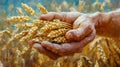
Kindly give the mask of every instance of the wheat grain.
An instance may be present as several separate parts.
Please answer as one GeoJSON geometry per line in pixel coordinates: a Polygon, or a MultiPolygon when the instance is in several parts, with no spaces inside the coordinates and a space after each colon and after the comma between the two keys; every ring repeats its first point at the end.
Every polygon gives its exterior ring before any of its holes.
{"type": "Polygon", "coordinates": [[[29,6],[26,4],[23,3],[21,4],[25,11],[31,15],[34,16],[35,15],[35,11],[29,6]]]}

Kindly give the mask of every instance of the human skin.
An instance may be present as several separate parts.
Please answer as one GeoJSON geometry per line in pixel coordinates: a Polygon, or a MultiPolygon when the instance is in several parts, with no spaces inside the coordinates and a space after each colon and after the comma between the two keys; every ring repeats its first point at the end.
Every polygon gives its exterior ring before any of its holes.
{"type": "Polygon", "coordinates": [[[40,18],[42,20],[47,20],[60,19],[60,20],[68,23],[73,24],[73,30],[68,31],[65,36],[66,36],[67,40],[68,39],[72,41],[70,43],[58,44],[53,43],[45,41],[44,41],[40,43],[36,43],[32,42],[28,43],[33,46],[35,48],[41,53],[42,53],[55,60],[56,59],[63,56],[72,55],[75,53],[80,53],[85,46],[89,43],[94,40],[95,36],[97,35],[110,38],[117,40],[120,40],[120,9],[117,10],[105,13],[98,12],[91,14],[85,14],[77,12],[50,12],[47,14],[41,15],[40,18]]]}

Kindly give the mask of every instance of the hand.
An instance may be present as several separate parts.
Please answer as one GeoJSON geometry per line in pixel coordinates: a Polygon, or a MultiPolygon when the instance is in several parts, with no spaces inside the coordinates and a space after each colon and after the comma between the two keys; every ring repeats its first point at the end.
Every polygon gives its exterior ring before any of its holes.
{"type": "Polygon", "coordinates": [[[119,23],[120,19],[119,17],[120,15],[120,9],[118,9],[118,10],[105,13],[99,13],[99,12],[92,14],[87,15],[77,12],[63,12],[59,13],[51,12],[47,14],[41,16],[40,19],[44,20],[48,20],[59,19],[62,21],[64,21],[68,23],[73,24],[73,30],[68,31],[66,34],[66,38],[71,40],[71,43],[57,44],[44,41],[45,42],[39,43],[33,43],[32,41],[31,45],[37,49],[38,49],[40,53],[42,53],[46,55],[52,59],[57,59],[59,57],[69,55],[73,55],[74,53],[81,52],[85,45],[86,45],[94,39],[95,35],[96,34],[102,36],[111,38],[115,39],[120,40],[120,21],[119,23]]]}
{"type": "Polygon", "coordinates": [[[90,42],[94,39],[96,33],[95,28],[95,22],[97,22],[97,18],[96,20],[92,20],[94,19],[96,15],[93,15],[94,17],[87,15],[77,12],[63,12],[59,13],[51,12],[50,13],[40,16],[40,19],[44,20],[48,20],[59,19],[62,21],[72,24],[73,24],[73,30],[68,31],[65,36],[66,36],[66,38],[71,40],[71,43],[57,44],[45,41],[44,41],[41,43],[33,43],[33,42],[29,44],[33,45],[33,47],[37,49],[40,53],[42,53],[46,55],[52,59],[57,59],[57,58],[62,56],[73,55],[74,53],[78,53],[81,52],[84,47],[90,42]]]}

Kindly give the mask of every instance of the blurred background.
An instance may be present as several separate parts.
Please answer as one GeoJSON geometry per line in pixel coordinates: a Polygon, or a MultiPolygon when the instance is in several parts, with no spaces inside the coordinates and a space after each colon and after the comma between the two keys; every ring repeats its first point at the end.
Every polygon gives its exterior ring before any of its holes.
{"type": "MultiPolygon", "coordinates": [[[[114,8],[118,8],[120,5],[120,0],[4,0],[0,0],[0,10],[1,8],[0,13],[3,11],[8,14],[8,15],[13,13],[16,9],[15,7],[18,7],[22,4],[20,3],[25,3],[31,6],[35,9],[36,9],[35,5],[36,7],[36,3],[40,2],[41,3],[50,11],[55,11],[57,8],[60,9],[67,7],[68,4],[69,6],[69,8],[65,8],[67,9],[65,10],[61,10],[63,11],[67,11],[69,9],[70,9],[70,7],[74,7],[75,10],[80,10],[76,7],[78,7],[81,1],[83,2],[83,5],[85,9],[86,7],[86,6],[90,8],[94,2],[98,1],[102,4],[104,4],[105,9],[107,12],[108,7],[106,3],[108,3],[110,1],[111,5],[115,6],[114,7],[114,8]],[[60,5],[63,5],[61,8],[60,5]]],[[[71,9],[72,11],[72,8],[71,9]]]]}
{"type": "MultiPolygon", "coordinates": [[[[24,3],[28,5],[34,9],[36,13],[36,16],[32,17],[31,15],[32,20],[36,19],[37,16],[37,19],[40,15],[41,14],[37,7],[37,4],[40,3],[50,12],[52,11],[57,12],[66,12],[77,11],[85,13],[93,13],[98,11],[101,12],[106,12],[120,8],[120,0],[0,0],[0,67],[4,66],[5,67],[119,67],[120,65],[120,42],[117,42],[111,39],[104,38],[100,37],[97,36],[95,40],[91,43],[86,46],[81,53],[73,55],[74,56],[66,56],[59,59],[55,61],[50,59],[46,56],[41,54],[35,50],[34,49],[30,50],[26,50],[28,49],[28,45],[21,44],[16,41],[11,44],[7,44],[8,40],[10,40],[9,34],[14,34],[13,36],[15,35],[16,31],[15,26],[16,23],[12,23],[11,25],[5,21],[6,19],[12,16],[19,16],[17,7],[18,8],[22,8],[20,3],[24,3]],[[23,52],[25,54],[20,54],[23,52]],[[14,33],[11,33],[12,32],[14,33]]],[[[24,10],[23,11],[22,9],[23,13],[22,15],[26,15],[30,16],[27,14],[26,14],[24,10]]]]}
{"type": "MultiPolygon", "coordinates": [[[[40,3],[44,6],[45,6],[46,9],[51,12],[51,11],[60,12],[77,11],[87,13],[92,13],[98,11],[103,12],[107,12],[113,10],[114,10],[120,7],[120,0],[0,0],[0,21],[1,21],[5,20],[5,18],[15,15],[19,14],[17,12],[17,8],[21,8],[21,3],[25,3],[29,5],[31,7],[37,12],[35,13],[39,13],[35,16],[40,16],[39,11],[37,8],[37,4],[40,3]]],[[[0,30],[2,30],[5,28],[1,27],[0,26],[0,30]]],[[[1,23],[3,22],[0,22],[1,26],[2,25],[1,23]]]]}

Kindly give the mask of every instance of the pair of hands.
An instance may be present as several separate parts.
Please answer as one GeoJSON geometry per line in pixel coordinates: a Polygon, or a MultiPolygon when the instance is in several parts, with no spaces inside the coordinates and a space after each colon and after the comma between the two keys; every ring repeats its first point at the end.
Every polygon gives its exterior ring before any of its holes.
{"type": "Polygon", "coordinates": [[[49,12],[48,14],[42,15],[40,17],[41,20],[49,20],[58,19],[65,22],[72,24],[73,24],[73,30],[68,31],[65,36],[66,36],[66,38],[71,40],[72,41],[71,43],[57,44],[45,41],[41,42],[43,43],[37,43],[31,42],[28,44],[32,45],[35,48],[41,53],[46,55],[52,59],[54,59],[54,60],[60,57],[70,55],[74,55],[72,54],[81,52],[84,47],[95,38],[96,32],[95,27],[98,21],[98,15],[97,13],[93,15],[88,15],[77,12],[57,12],[59,13],[55,12],[49,12]]]}
{"type": "Polygon", "coordinates": [[[45,41],[41,42],[43,43],[38,43],[30,42],[30,46],[31,45],[35,48],[41,53],[46,55],[52,59],[54,59],[54,60],[60,57],[70,55],[74,55],[72,54],[81,52],[84,47],[90,42],[94,39],[96,33],[95,28],[95,22],[93,21],[93,17],[88,16],[88,15],[77,12],[63,12],[59,13],[55,12],[49,12],[48,14],[42,15],[40,17],[41,20],[49,20],[58,19],[60,20],[68,23],[73,24],[73,30],[68,31],[65,36],[67,37],[65,38],[72,40],[70,41],[74,41],[70,43],[59,44],[61,45],[45,41]]]}

